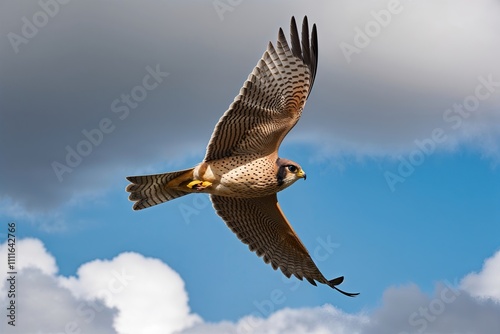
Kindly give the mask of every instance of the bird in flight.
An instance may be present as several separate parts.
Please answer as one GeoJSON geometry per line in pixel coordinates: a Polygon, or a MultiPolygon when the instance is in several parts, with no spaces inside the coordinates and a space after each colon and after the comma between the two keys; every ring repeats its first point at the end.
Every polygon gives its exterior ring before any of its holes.
{"type": "Polygon", "coordinates": [[[208,193],[217,213],[238,238],[274,269],[279,268],[288,279],[292,274],[301,280],[305,277],[313,286],[317,282],[325,284],[348,296],[358,295],[340,290],[337,286],[345,280],[342,276],[331,280],[326,279],[316,266],[307,250],[286,218],[278,204],[277,193],[300,179],[306,179],[306,174],[298,163],[278,157],[278,149],[283,139],[299,120],[316,76],[318,53],[317,30],[314,24],[310,37],[307,16],[303,19],[301,39],[293,16],[290,25],[290,46],[281,27],[275,47],[270,41],[266,50],[229,108],[219,120],[210,139],[203,161],[193,168],[160,174],[126,177],[130,183],[125,190],[130,192],[129,199],[135,202],[132,209],[140,210],[193,193],[208,193]]]}

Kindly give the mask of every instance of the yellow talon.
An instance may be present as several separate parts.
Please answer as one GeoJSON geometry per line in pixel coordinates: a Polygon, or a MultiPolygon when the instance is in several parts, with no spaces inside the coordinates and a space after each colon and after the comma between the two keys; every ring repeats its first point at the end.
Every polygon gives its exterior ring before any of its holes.
{"type": "Polygon", "coordinates": [[[194,180],[187,184],[187,187],[191,189],[200,190],[204,189],[212,185],[212,183],[208,181],[206,181],[194,180]]]}
{"type": "Polygon", "coordinates": [[[199,180],[194,180],[187,184],[187,187],[191,189],[195,186],[200,184],[203,182],[199,180]]]}
{"type": "Polygon", "coordinates": [[[204,188],[208,187],[212,185],[212,183],[208,181],[203,181],[205,182],[202,182],[201,186],[204,188]]]}

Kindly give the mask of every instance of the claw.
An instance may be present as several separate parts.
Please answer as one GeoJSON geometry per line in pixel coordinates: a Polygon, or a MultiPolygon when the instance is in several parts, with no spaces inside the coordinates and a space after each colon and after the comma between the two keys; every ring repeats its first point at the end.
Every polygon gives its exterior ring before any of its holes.
{"type": "Polygon", "coordinates": [[[191,189],[198,190],[202,190],[212,185],[212,183],[208,181],[194,180],[187,184],[187,187],[191,189]]]}

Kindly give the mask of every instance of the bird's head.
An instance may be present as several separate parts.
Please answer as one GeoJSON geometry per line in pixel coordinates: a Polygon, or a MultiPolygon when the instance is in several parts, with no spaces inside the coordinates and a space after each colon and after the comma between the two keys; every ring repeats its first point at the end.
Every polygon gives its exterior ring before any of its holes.
{"type": "Polygon", "coordinates": [[[301,178],[306,179],[306,174],[303,170],[300,165],[290,160],[286,159],[278,158],[276,162],[277,166],[277,177],[278,185],[287,187],[296,181],[301,178]]]}

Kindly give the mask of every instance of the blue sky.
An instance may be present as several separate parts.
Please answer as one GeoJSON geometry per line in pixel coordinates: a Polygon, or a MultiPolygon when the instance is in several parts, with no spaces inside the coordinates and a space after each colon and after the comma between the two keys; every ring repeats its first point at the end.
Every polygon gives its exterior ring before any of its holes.
{"type": "MultiPolygon", "coordinates": [[[[16,222],[19,264],[18,328],[1,323],[7,333],[60,333],[72,322],[85,333],[270,333],[274,332],[347,333],[497,333],[500,316],[500,285],[495,281],[500,273],[500,146],[500,85],[497,2],[483,0],[471,5],[467,1],[417,2],[321,2],[309,7],[299,2],[270,4],[264,14],[261,2],[163,3],[123,1],[110,7],[94,2],[3,3],[0,16],[2,72],[0,134],[1,161],[0,220],[6,233],[8,222],[16,222]],[[127,199],[125,176],[184,169],[200,162],[213,128],[264,51],[268,40],[275,40],[279,26],[288,34],[289,17],[306,15],[319,27],[319,66],[317,79],[302,118],[280,148],[280,156],[299,162],[309,177],[278,194],[281,207],[327,279],[345,275],[344,290],[362,293],[357,298],[347,298],[329,288],[284,278],[242,244],[213,211],[207,196],[188,196],[136,213],[127,199]],[[67,160],[68,150],[87,149],[88,154],[70,166],[67,160]],[[86,134],[98,128],[104,133],[95,145],[85,148],[86,134]],[[48,18],[31,36],[25,22],[41,19],[48,18]],[[365,46],[356,34],[376,26],[365,46]],[[72,172],[56,173],[53,162],[64,164],[72,172]],[[429,318],[419,314],[423,306],[432,311],[429,318]],[[140,96],[128,105],[122,96],[140,96]],[[477,322],[477,312],[490,320],[477,322]]],[[[7,303],[6,284],[0,287],[0,303],[7,303]]],[[[6,259],[5,235],[0,239],[0,256],[6,259]]]]}

